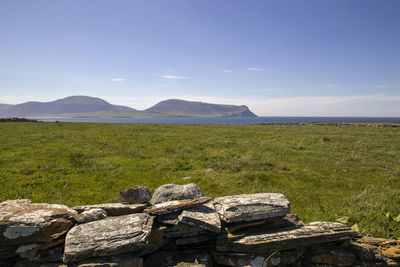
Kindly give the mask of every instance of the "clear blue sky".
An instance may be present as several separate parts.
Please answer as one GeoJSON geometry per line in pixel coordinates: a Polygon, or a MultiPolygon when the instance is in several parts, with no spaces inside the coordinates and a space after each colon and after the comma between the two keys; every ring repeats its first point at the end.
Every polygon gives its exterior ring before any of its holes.
{"type": "Polygon", "coordinates": [[[19,103],[27,101],[49,101],[72,95],[98,96],[112,103],[143,109],[167,98],[177,98],[218,103],[245,104],[258,115],[363,116],[400,116],[400,0],[261,0],[257,1],[207,0],[145,0],[141,1],[129,0],[46,0],[0,0],[0,103],[19,103]]]}

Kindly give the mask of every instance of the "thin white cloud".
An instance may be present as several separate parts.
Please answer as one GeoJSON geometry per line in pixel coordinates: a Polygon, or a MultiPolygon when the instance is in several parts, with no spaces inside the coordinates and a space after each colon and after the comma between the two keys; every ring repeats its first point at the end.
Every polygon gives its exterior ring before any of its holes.
{"type": "Polygon", "coordinates": [[[190,78],[182,76],[168,75],[163,75],[162,77],[166,79],[188,79],[190,78]]]}
{"type": "Polygon", "coordinates": [[[329,88],[335,88],[338,86],[335,84],[321,84],[318,86],[322,87],[329,88]]]}
{"type": "Polygon", "coordinates": [[[228,70],[223,70],[220,72],[226,73],[230,73],[234,71],[230,70],[226,69],[228,70]]]}
{"type": "Polygon", "coordinates": [[[374,87],[381,89],[387,88],[390,86],[387,84],[380,84],[382,85],[377,85],[374,87]]]}
{"type": "Polygon", "coordinates": [[[252,89],[248,89],[248,91],[257,92],[280,92],[287,91],[289,90],[284,88],[270,87],[272,88],[268,88],[252,89]]]}
{"type": "Polygon", "coordinates": [[[114,82],[123,82],[127,80],[124,78],[112,78],[111,80],[114,82]]]}
{"type": "Polygon", "coordinates": [[[250,71],[264,71],[264,69],[263,68],[251,67],[247,67],[249,68],[245,68],[245,70],[250,71]]]}
{"type": "Polygon", "coordinates": [[[12,96],[0,96],[0,103],[5,104],[18,104],[30,101],[34,101],[36,99],[35,97],[30,95],[18,96],[14,96],[10,95],[12,96]]]}

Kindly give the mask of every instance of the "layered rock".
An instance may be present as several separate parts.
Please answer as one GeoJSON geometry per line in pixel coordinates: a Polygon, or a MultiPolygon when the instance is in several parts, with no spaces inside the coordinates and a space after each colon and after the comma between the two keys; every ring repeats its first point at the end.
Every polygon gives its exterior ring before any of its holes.
{"type": "Polygon", "coordinates": [[[290,207],[289,202],[284,195],[276,193],[261,193],[257,194],[246,194],[216,198],[214,201],[215,208],[219,214],[222,221],[229,223],[260,220],[264,219],[281,218],[290,212],[290,207]]]}
{"type": "Polygon", "coordinates": [[[31,200],[24,199],[22,200],[10,200],[0,203],[0,245],[13,245],[38,242],[49,242],[62,236],[69,230],[77,215],[77,212],[64,205],[57,204],[37,203],[31,203],[31,200]]]}
{"type": "Polygon", "coordinates": [[[178,221],[185,224],[196,226],[203,228],[212,232],[219,232],[221,229],[221,222],[212,202],[209,202],[202,204],[189,209],[184,210],[178,218],[178,221]]]}
{"type": "Polygon", "coordinates": [[[92,209],[86,210],[85,210],[77,216],[76,221],[79,223],[84,223],[93,221],[103,219],[107,217],[107,213],[105,210],[97,208],[92,209]]]}
{"type": "Polygon", "coordinates": [[[65,243],[64,262],[71,263],[84,259],[96,256],[101,256],[116,255],[128,252],[144,250],[149,248],[148,240],[152,227],[154,217],[144,213],[140,213],[91,222],[75,226],[68,232],[65,243]]]}
{"type": "Polygon", "coordinates": [[[204,203],[210,201],[210,198],[206,197],[201,197],[201,198],[182,200],[177,200],[160,203],[150,207],[144,210],[145,213],[148,213],[154,215],[162,215],[174,212],[179,211],[193,207],[204,203]]]}
{"type": "Polygon", "coordinates": [[[113,203],[106,203],[102,204],[88,205],[80,206],[76,206],[71,209],[73,209],[80,213],[87,210],[94,209],[101,209],[105,210],[108,216],[118,216],[130,214],[139,213],[143,211],[147,206],[146,204],[133,204],[113,203]]]}
{"type": "Polygon", "coordinates": [[[197,198],[204,197],[204,195],[200,188],[196,184],[192,183],[191,184],[181,185],[172,184],[168,184],[158,187],[154,192],[152,198],[150,202],[153,205],[160,203],[174,200],[178,200],[193,199],[197,198]]]}
{"type": "MultiPolygon", "coordinates": [[[[158,190],[157,197],[160,202],[148,207],[147,204],[129,204],[113,203],[75,207],[76,211],[62,205],[32,203],[28,200],[17,200],[0,203],[0,241],[0,266],[31,267],[47,266],[68,267],[64,263],[74,267],[149,266],[159,266],[201,267],[219,265],[227,266],[400,266],[400,241],[375,238],[360,237],[358,233],[343,224],[328,222],[317,222],[305,224],[295,214],[289,214],[290,204],[284,195],[272,193],[247,194],[217,198],[213,201],[203,195],[196,185],[185,186],[167,185],[158,190]]],[[[138,197],[127,189],[125,200],[138,197]]]]}
{"type": "Polygon", "coordinates": [[[319,222],[315,222],[303,226],[285,227],[274,230],[252,233],[245,235],[231,235],[227,234],[219,236],[217,240],[217,251],[226,252],[245,252],[256,253],[268,250],[279,250],[300,248],[321,244],[338,241],[342,242],[348,240],[357,235],[357,233],[341,223],[319,222]]]}

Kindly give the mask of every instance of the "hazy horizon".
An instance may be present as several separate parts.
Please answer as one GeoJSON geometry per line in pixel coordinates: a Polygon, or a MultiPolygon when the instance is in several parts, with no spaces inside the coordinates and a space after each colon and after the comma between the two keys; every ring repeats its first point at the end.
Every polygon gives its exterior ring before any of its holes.
{"type": "Polygon", "coordinates": [[[226,0],[218,1],[128,1],[124,0],[52,1],[4,0],[0,4],[0,104],[17,104],[29,101],[47,102],[73,95],[84,95],[98,97],[116,105],[123,105],[142,110],[168,98],[221,104],[246,105],[259,116],[331,116],[400,117],[400,32],[400,2],[395,0],[379,1],[368,0],[306,1],[270,1],[234,2],[226,0]]]}

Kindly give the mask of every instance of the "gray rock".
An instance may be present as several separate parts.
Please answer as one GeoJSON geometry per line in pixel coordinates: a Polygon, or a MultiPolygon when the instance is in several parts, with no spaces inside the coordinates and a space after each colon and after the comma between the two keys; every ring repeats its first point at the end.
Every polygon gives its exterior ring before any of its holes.
{"type": "Polygon", "coordinates": [[[278,220],[274,219],[268,219],[260,220],[249,222],[242,222],[229,224],[225,226],[225,230],[229,233],[233,233],[235,235],[241,235],[250,233],[255,232],[264,232],[274,230],[283,227],[297,227],[295,226],[301,227],[305,224],[300,220],[298,216],[294,214],[289,214],[284,217],[278,220]]]}
{"type": "Polygon", "coordinates": [[[341,223],[321,222],[315,222],[302,226],[304,227],[298,226],[276,229],[278,230],[264,232],[252,233],[244,235],[234,235],[226,234],[220,235],[217,239],[217,251],[223,252],[259,253],[268,250],[283,250],[301,248],[307,247],[319,244],[323,244],[331,242],[351,240],[351,238],[357,235],[357,233],[341,223]]]}
{"type": "Polygon", "coordinates": [[[219,216],[214,207],[213,203],[211,201],[206,203],[199,205],[189,209],[185,209],[179,217],[179,222],[186,224],[197,226],[203,228],[212,232],[219,232],[221,229],[221,222],[219,216]]]}
{"type": "Polygon", "coordinates": [[[191,184],[181,185],[171,184],[167,184],[159,187],[154,191],[153,196],[150,202],[153,205],[164,202],[175,200],[193,199],[197,198],[204,197],[204,195],[200,188],[196,184],[192,183],[191,184]]]}
{"type": "Polygon", "coordinates": [[[119,197],[120,201],[127,202],[132,204],[136,204],[147,203],[151,200],[152,196],[149,188],[141,186],[134,186],[126,190],[124,190],[119,193],[119,197]]]}
{"type": "Polygon", "coordinates": [[[127,255],[122,255],[124,256],[112,257],[104,257],[91,259],[83,261],[78,263],[75,267],[143,267],[143,259],[144,258],[127,255]]]}
{"type": "Polygon", "coordinates": [[[259,193],[257,194],[246,194],[222,197],[216,198],[214,201],[215,208],[219,214],[222,221],[229,223],[237,222],[261,220],[264,219],[279,218],[284,216],[290,212],[290,207],[289,202],[284,195],[277,193],[259,193]]]}
{"type": "Polygon", "coordinates": [[[21,200],[10,200],[0,203],[0,245],[15,245],[29,243],[44,242],[48,242],[61,236],[67,232],[70,228],[78,213],[64,205],[57,204],[37,203],[31,203],[31,201],[26,199],[21,200]]]}
{"type": "Polygon", "coordinates": [[[47,243],[36,243],[20,245],[16,250],[16,252],[20,258],[24,258],[32,261],[55,260],[53,261],[62,260],[62,253],[64,245],[65,240],[64,238],[60,238],[47,243]]]}
{"type": "Polygon", "coordinates": [[[118,216],[130,214],[139,213],[143,211],[147,206],[146,204],[133,204],[111,203],[105,203],[103,204],[88,205],[80,206],[76,206],[72,208],[80,213],[87,210],[94,209],[102,209],[106,211],[108,216],[118,216]]]}
{"type": "Polygon", "coordinates": [[[313,263],[340,266],[352,266],[356,259],[356,256],[352,253],[350,249],[341,248],[335,247],[317,247],[309,249],[308,254],[308,260],[313,263]]]}
{"type": "Polygon", "coordinates": [[[179,222],[179,216],[181,215],[182,211],[176,211],[178,212],[174,212],[162,215],[157,216],[156,218],[158,222],[164,225],[177,225],[179,222]]]}
{"type": "Polygon", "coordinates": [[[79,223],[84,223],[103,219],[107,217],[107,212],[103,209],[97,208],[93,208],[95,209],[91,209],[84,211],[83,212],[79,214],[76,220],[79,223]]]}
{"type": "Polygon", "coordinates": [[[210,201],[210,198],[206,197],[200,197],[202,198],[190,199],[180,200],[176,200],[155,204],[155,205],[145,209],[144,212],[147,213],[154,215],[162,215],[186,209],[191,208],[204,203],[210,201]]]}
{"type": "Polygon", "coordinates": [[[188,251],[173,252],[169,251],[159,251],[153,254],[147,258],[144,264],[145,267],[151,267],[155,266],[159,267],[184,266],[197,266],[208,267],[212,266],[211,254],[206,253],[201,251],[195,250],[190,250],[188,251]]]}
{"type": "Polygon", "coordinates": [[[154,218],[144,213],[139,213],[95,221],[75,226],[68,232],[65,244],[64,263],[73,263],[87,258],[99,256],[109,256],[121,254],[128,252],[136,252],[141,255],[140,251],[150,249],[150,245],[148,241],[151,231],[154,218]]]}
{"type": "Polygon", "coordinates": [[[184,224],[179,224],[174,226],[166,228],[166,238],[184,238],[197,236],[207,234],[208,232],[207,230],[200,228],[197,226],[190,225],[184,224]]]}
{"type": "Polygon", "coordinates": [[[265,251],[263,254],[257,255],[238,253],[227,253],[213,252],[213,258],[214,262],[222,265],[231,266],[252,266],[256,267],[269,266],[274,266],[278,267],[282,266],[287,266],[296,262],[300,257],[304,255],[306,249],[299,249],[297,250],[271,251],[265,251]]]}

